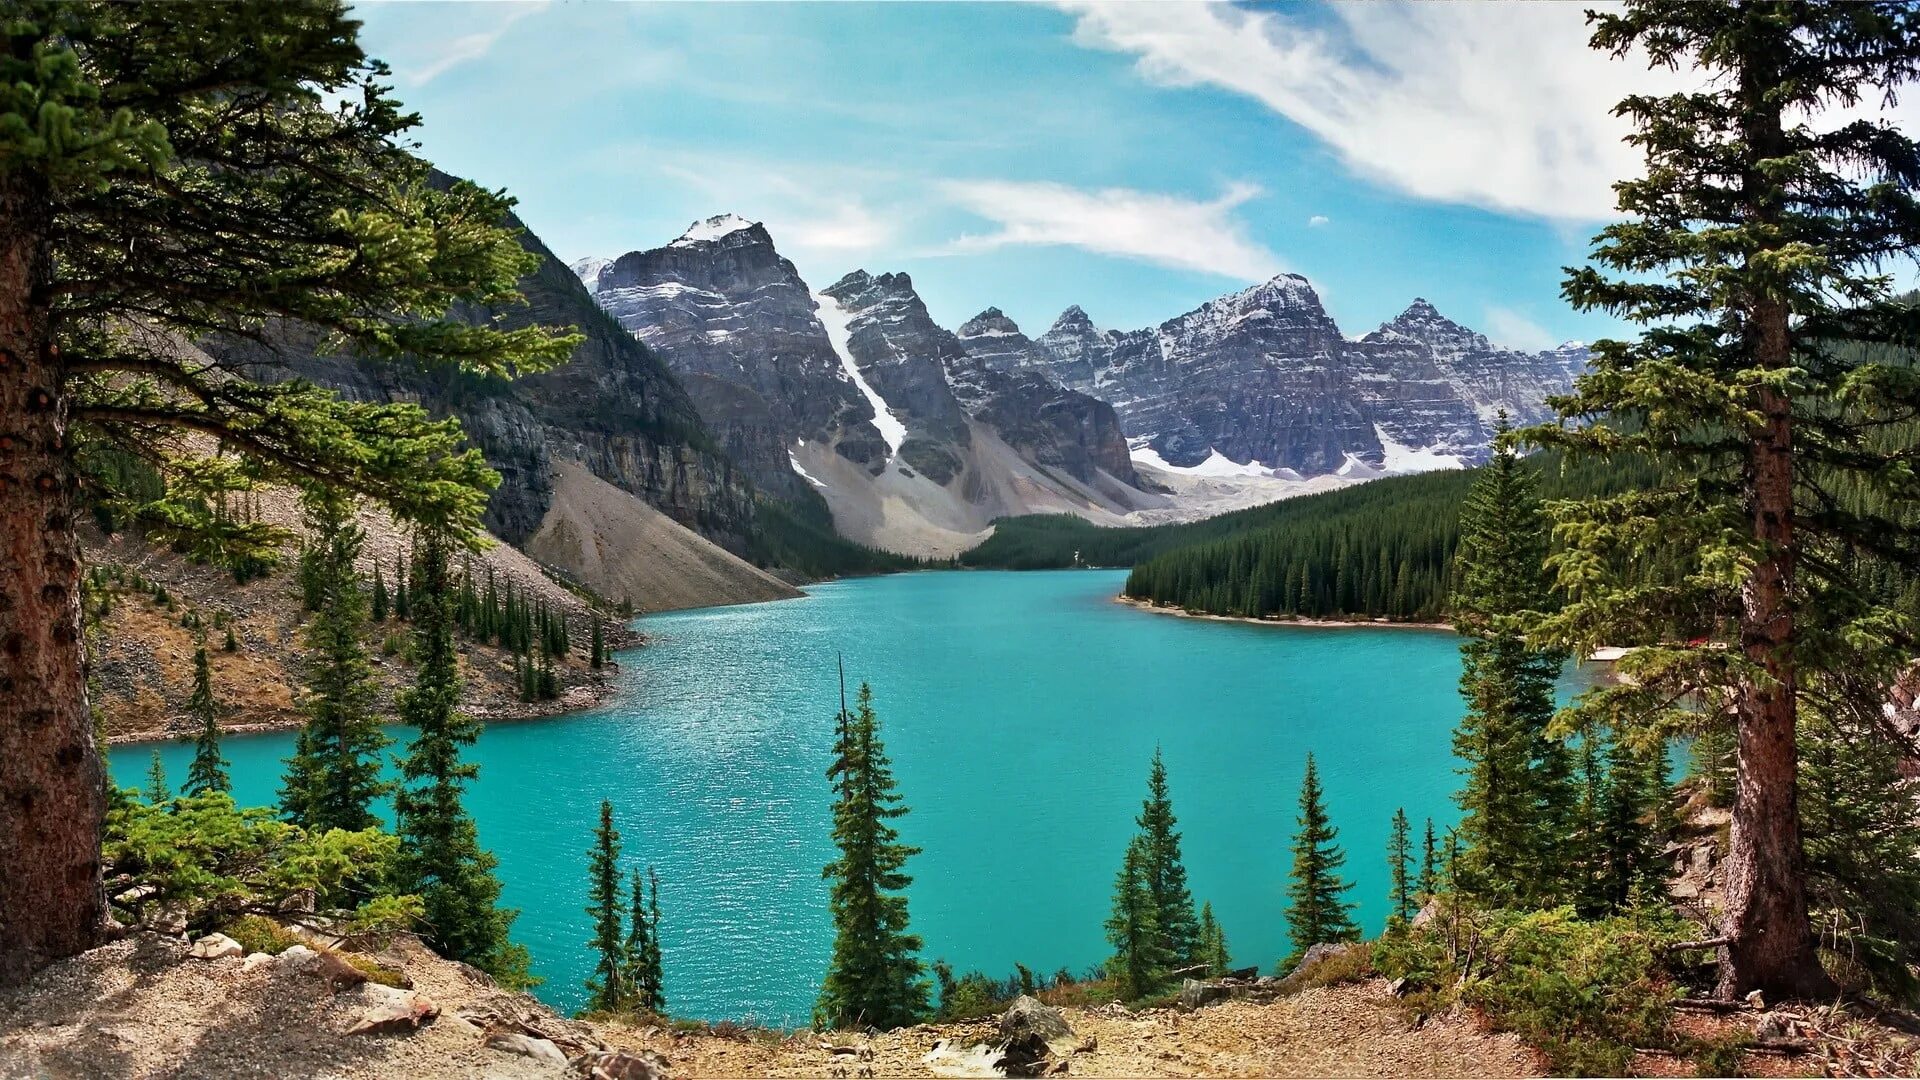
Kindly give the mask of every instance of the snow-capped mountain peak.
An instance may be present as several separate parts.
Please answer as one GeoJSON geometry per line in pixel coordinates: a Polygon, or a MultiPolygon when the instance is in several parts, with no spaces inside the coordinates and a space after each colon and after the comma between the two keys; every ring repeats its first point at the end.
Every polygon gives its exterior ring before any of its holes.
{"type": "Polygon", "coordinates": [[[612,264],[613,260],[595,256],[588,256],[575,261],[568,266],[586,287],[590,294],[598,291],[599,279],[603,271],[612,264]]]}
{"type": "Polygon", "coordinates": [[[728,212],[693,222],[681,236],[671,243],[673,247],[688,246],[697,243],[716,241],[737,232],[755,227],[758,223],[746,219],[734,213],[728,212]]]}

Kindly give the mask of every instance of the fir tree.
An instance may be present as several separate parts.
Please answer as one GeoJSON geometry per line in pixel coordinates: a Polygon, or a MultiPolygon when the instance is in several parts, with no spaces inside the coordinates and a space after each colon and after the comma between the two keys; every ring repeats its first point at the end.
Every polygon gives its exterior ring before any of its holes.
{"type": "Polygon", "coordinates": [[[1410,878],[1412,871],[1412,853],[1409,821],[1403,808],[1397,808],[1392,819],[1388,848],[1388,861],[1390,872],[1390,915],[1402,921],[1410,921],[1418,909],[1410,878]]]}
{"type": "Polygon", "coordinates": [[[159,806],[171,801],[173,799],[160,753],[157,749],[152,752],[143,795],[148,805],[159,806]]]}
{"type": "Polygon", "coordinates": [[[1609,910],[1626,909],[1636,898],[1655,898],[1663,894],[1666,869],[1658,856],[1665,840],[1660,819],[1666,794],[1664,749],[1659,744],[1642,750],[1628,739],[1617,735],[1606,744],[1607,773],[1601,823],[1604,850],[1599,893],[1609,910]]]}
{"type": "Polygon", "coordinates": [[[1818,960],[1808,911],[1796,741],[1804,665],[1838,657],[1887,683],[1913,652],[1846,552],[1867,552],[1911,566],[1920,563],[1920,538],[1907,511],[1920,496],[1913,439],[1887,439],[1885,423],[1920,408],[1920,384],[1908,360],[1836,349],[1836,342],[1911,345],[1915,314],[1896,297],[1885,264],[1920,247],[1920,146],[1893,125],[1845,115],[1862,100],[1888,101],[1920,71],[1920,12],[1906,4],[1695,4],[1677,0],[1638,0],[1594,18],[1593,47],[1622,57],[1642,49],[1654,64],[1696,73],[1685,93],[1627,97],[1619,107],[1646,159],[1645,173],[1614,185],[1625,218],[1599,233],[1591,266],[1571,272],[1562,291],[1574,306],[1643,324],[1638,339],[1597,341],[1575,393],[1555,402],[1564,423],[1529,432],[1536,440],[1584,454],[1640,456],[1663,469],[1662,481],[1646,489],[1565,507],[1554,530],[1570,548],[1555,563],[1570,603],[1542,636],[1576,650],[1603,643],[1649,644],[1620,665],[1628,681],[1585,696],[1585,719],[1669,731],[1692,725],[1684,714],[1702,686],[1735,720],[1738,746],[1717,994],[1732,1001],[1757,988],[1772,996],[1826,996],[1833,986],[1818,960]]]}
{"type": "Polygon", "coordinates": [[[1461,510],[1460,581],[1455,593],[1456,627],[1463,636],[1461,694],[1468,708],[1454,736],[1454,752],[1464,763],[1465,783],[1456,798],[1464,814],[1458,829],[1463,847],[1456,877],[1462,892],[1501,905],[1549,907],[1566,901],[1574,886],[1558,853],[1572,830],[1575,795],[1570,754],[1562,741],[1547,734],[1555,711],[1554,686],[1564,655],[1534,648],[1524,639],[1529,618],[1543,607],[1546,529],[1531,475],[1507,440],[1503,415],[1493,460],[1481,469],[1461,510]]]}
{"type": "Polygon", "coordinates": [[[607,658],[606,645],[602,622],[596,615],[592,619],[590,643],[590,669],[599,670],[604,666],[607,658]]]}
{"type": "Polygon", "coordinates": [[[376,713],[372,671],[365,647],[366,603],[355,566],[365,536],[354,520],[351,501],[329,492],[315,492],[308,498],[307,519],[311,532],[318,606],[304,633],[311,660],[307,680],[307,719],[288,764],[280,798],[285,817],[313,833],[335,828],[353,831],[380,826],[371,804],[391,789],[381,778],[381,751],[390,744],[376,713]]]}
{"type": "Polygon", "coordinates": [[[370,612],[371,621],[376,624],[384,623],[387,618],[390,600],[383,572],[378,561],[376,560],[370,612]]]}
{"type": "Polygon", "coordinates": [[[1215,917],[1209,901],[1202,905],[1199,920],[1199,951],[1196,961],[1205,965],[1208,977],[1224,977],[1231,969],[1231,961],[1223,929],[1215,917]]]}
{"type": "Polygon", "coordinates": [[[448,572],[449,536],[440,528],[424,527],[417,532],[413,573],[416,683],[399,698],[399,719],[417,732],[401,767],[403,781],[395,797],[397,831],[402,843],[395,869],[401,892],[421,895],[426,910],[427,942],[444,956],[476,965],[510,987],[532,985],[526,949],[509,941],[509,929],[518,912],[497,906],[501,887],[493,872],[498,860],[479,846],[477,829],[462,805],[465,786],[479,774],[477,766],[461,761],[461,749],[474,743],[480,725],[459,710],[461,684],[453,630],[452,592],[448,572]]]}
{"type": "Polygon", "coordinates": [[[1116,880],[1112,911],[1105,925],[1108,941],[1115,951],[1106,964],[1107,977],[1113,982],[1115,996],[1125,1001],[1146,997],[1163,982],[1175,959],[1168,946],[1153,897],[1150,870],[1152,857],[1144,834],[1130,839],[1116,880]]]}
{"type": "Polygon", "coordinates": [[[227,653],[236,653],[239,649],[239,643],[233,626],[229,624],[225,629],[225,637],[222,648],[227,653]]]}
{"type": "Polygon", "coordinates": [[[636,997],[636,1007],[651,1014],[664,1016],[667,1010],[660,929],[659,887],[657,873],[650,867],[646,870],[647,900],[644,911],[642,907],[641,877],[638,871],[634,873],[632,898],[634,926],[645,926],[645,934],[633,954],[636,959],[632,983],[636,997]]]}
{"type": "Polygon", "coordinates": [[[830,904],[836,931],[830,964],[815,1011],[816,1025],[823,1028],[872,1027],[884,1030],[917,1022],[929,1012],[929,986],[917,954],[923,942],[908,932],[907,898],[901,893],[913,879],[902,871],[907,860],[919,850],[900,842],[890,822],[905,814],[880,736],[869,685],[861,684],[854,711],[840,711],[834,759],[827,772],[838,794],[833,815],[833,837],[840,855],[822,871],[831,882],[830,904]]]}
{"type": "Polygon", "coordinates": [[[1195,960],[1199,943],[1192,896],[1188,887],[1180,847],[1180,837],[1168,790],[1166,772],[1160,750],[1157,746],[1150,770],[1148,794],[1136,821],[1144,844],[1146,878],[1153,901],[1156,918],[1167,954],[1177,961],[1195,960]]]}
{"type": "Polygon", "coordinates": [[[194,657],[194,685],[187,705],[189,714],[200,723],[195,743],[195,753],[182,789],[184,795],[191,796],[213,791],[229,792],[228,764],[221,754],[221,733],[218,722],[218,707],[212,691],[210,667],[206,649],[202,646],[196,649],[194,657]]]}
{"type": "Polygon", "coordinates": [[[1284,970],[1294,967],[1313,944],[1354,941],[1359,939],[1359,930],[1350,917],[1353,905],[1344,898],[1351,886],[1338,875],[1346,856],[1337,844],[1337,829],[1332,825],[1324,806],[1324,796],[1313,755],[1308,753],[1299,802],[1300,808],[1293,848],[1293,865],[1288,891],[1289,902],[1286,913],[1293,950],[1281,965],[1284,970]]]}
{"type": "Polygon", "coordinates": [[[1432,819],[1426,818],[1417,888],[1417,895],[1422,905],[1432,899],[1438,893],[1439,879],[1437,860],[1438,852],[1434,825],[1432,819]]]}
{"type": "MultiPolygon", "coordinates": [[[[627,981],[628,972],[624,965],[620,903],[621,872],[619,866],[621,848],[620,835],[613,821],[613,808],[610,800],[603,800],[600,807],[600,818],[589,853],[589,903],[585,910],[592,919],[593,934],[586,943],[596,955],[595,967],[585,983],[589,995],[585,1012],[615,1012],[631,999],[634,989],[627,981]]],[[[644,913],[635,910],[635,933],[645,933],[644,913]]]]}

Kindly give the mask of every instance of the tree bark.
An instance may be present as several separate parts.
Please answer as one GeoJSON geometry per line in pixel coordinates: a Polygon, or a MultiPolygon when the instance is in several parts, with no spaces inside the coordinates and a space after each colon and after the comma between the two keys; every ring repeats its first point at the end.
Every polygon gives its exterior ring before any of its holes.
{"type": "MultiPolygon", "coordinates": [[[[1729,846],[1718,995],[1731,1000],[1754,990],[1791,997],[1823,996],[1833,987],[1818,960],[1807,911],[1804,855],[1797,802],[1797,675],[1794,658],[1794,534],[1791,400],[1774,389],[1762,388],[1756,402],[1765,420],[1750,439],[1748,467],[1750,526],[1763,551],[1742,589],[1740,624],[1742,652],[1760,671],[1736,687],[1738,736],[1737,775],[1729,846]]],[[[1750,312],[1757,361],[1767,368],[1785,367],[1792,355],[1786,304],[1768,298],[1750,312]]]]}
{"type": "Polygon", "coordinates": [[[43,183],[24,169],[0,175],[0,985],[16,984],[49,962],[85,950],[100,938],[105,910],[99,845],[105,808],[104,773],[87,702],[81,629],[81,566],[73,519],[74,485],[67,429],[68,419],[46,290],[53,274],[50,245],[51,203],[43,183]]]}

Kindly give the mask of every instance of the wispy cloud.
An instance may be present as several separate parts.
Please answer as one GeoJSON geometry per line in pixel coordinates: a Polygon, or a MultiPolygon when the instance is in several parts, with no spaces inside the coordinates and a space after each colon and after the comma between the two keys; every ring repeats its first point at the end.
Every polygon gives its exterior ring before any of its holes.
{"type": "Polygon", "coordinates": [[[1120,188],[1085,190],[1058,183],[991,180],[941,182],[936,189],[956,206],[998,225],[996,232],[958,237],[947,246],[951,252],[977,252],[1018,245],[1058,245],[1246,280],[1263,280],[1284,269],[1278,256],[1251,239],[1231,211],[1261,192],[1253,185],[1235,183],[1217,198],[1206,200],[1120,188]]]}
{"type": "Polygon", "coordinates": [[[525,3],[497,2],[479,6],[496,19],[491,26],[429,44],[422,62],[399,73],[410,85],[419,86],[427,84],[455,67],[487,56],[515,24],[549,6],[547,0],[531,0],[525,3]]]}
{"type": "Polygon", "coordinates": [[[1307,226],[1316,228],[1324,226],[1328,224],[1330,220],[1326,215],[1316,214],[1308,217],[1307,226]]]}
{"type": "Polygon", "coordinates": [[[1613,214],[1612,181],[1639,171],[1639,155],[1621,140],[1628,126],[1610,111],[1626,93],[1664,91],[1692,80],[1689,74],[1649,71],[1631,59],[1617,60],[1589,48],[1582,7],[1576,4],[1331,4],[1332,23],[1312,24],[1293,12],[1250,12],[1234,6],[1067,0],[1060,5],[1076,15],[1075,41],[1085,46],[1135,55],[1141,75],[1169,86],[1212,85],[1251,97],[1320,137],[1353,169],[1419,197],[1558,219],[1600,220],[1613,214]]]}
{"type": "Polygon", "coordinates": [[[1489,305],[1485,312],[1485,332],[1492,341],[1510,348],[1525,350],[1542,350],[1551,348],[1559,342],[1547,329],[1520,312],[1503,306],[1489,305]]]}

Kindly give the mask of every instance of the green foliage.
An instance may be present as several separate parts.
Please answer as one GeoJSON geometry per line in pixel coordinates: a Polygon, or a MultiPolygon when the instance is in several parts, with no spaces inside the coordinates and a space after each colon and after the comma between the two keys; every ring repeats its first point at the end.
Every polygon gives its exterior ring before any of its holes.
{"type": "Polygon", "coordinates": [[[420,895],[424,905],[427,942],[443,955],[479,966],[507,986],[519,988],[533,985],[526,950],[508,940],[516,911],[499,907],[500,884],[494,872],[498,859],[480,846],[474,822],[462,805],[465,786],[478,775],[477,766],[461,761],[461,749],[476,741],[480,725],[459,710],[460,690],[448,559],[451,536],[443,530],[425,527],[416,536],[413,574],[417,664],[415,685],[400,696],[400,721],[417,732],[401,765],[402,781],[394,800],[402,850],[394,872],[401,891],[420,895]]]}
{"type": "Polygon", "coordinates": [[[1210,977],[1222,977],[1231,970],[1231,958],[1223,928],[1216,920],[1210,902],[1205,902],[1202,907],[1199,918],[1197,952],[1194,961],[1206,965],[1205,974],[1210,977]]]}
{"type": "Polygon", "coordinates": [[[1416,896],[1411,882],[1412,854],[1409,821],[1403,808],[1397,808],[1391,822],[1387,856],[1390,886],[1389,897],[1391,917],[1409,921],[1417,912],[1416,896]]]}
{"type": "Polygon", "coordinates": [[[1417,879],[1417,897],[1422,906],[1437,893],[1440,885],[1440,870],[1435,828],[1432,819],[1426,819],[1421,852],[1420,866],[1417,879]]]}
{"type": "Polygon", "coordinates": [[[1162,926],[1162,916],[1154,897],[1151,876],[1152,857],[1145,834],[1131,838],[1116,878],[1112,910],[1105,924],[1107,939],[1115,951],[1104,967],[1120,999],[1130,1001],[1147,997],[1163,984],[1176,959],[1162,926]]]}
{"type": "Polygon", "coordinates": [[[150,806],[157,807],[169,802],[173,798],[160,753],[156,748],[151,754],[146,783],[141,792],[145,800],[150,806]]]}
{"type": "Polygon", "coordinates": [[[1434,1010],[1457,998],[1479,1008],[1497,1030],[1513,1031],[1545,1052],[1555,1075],[1625,1075],[1635,1047],[1667,1045],[1672,1002],[1680,992],[1663,963],[1668,945],[1685,938],[1684,924],[1654,908],[1599,920],[1583,921],[1569,908],[1522,912],[1481,909],[1450,902],[1443,905],[1439,918],[1421,931],[1398,927],[1375,943],[1372,963],[1385,978],[1407,980],[1414,1005],[1434,1010]]]}
{"type": "Polygon", "coordinates": [[[594,967],[585,984],[589,992],[585,1012],[613,1012],[631,996],[631,988],[624,983],[626,973],[623,964],[620,885],[622,878],[619,862],[621,849],[619,832],[613,822],[613,807],[610,800],[603,800],[592,846],[589,850],[587,914],[591,917],[593,933],[586,943],[596,954],[594,967]]]}
{"type": "Polygon", "coordinates": [[[389,615],[390,599],[383,572],[376,560],[373,586],[370,601],[370,620],[376,624],[384,623],[389,615]]]}
{"type": "Polygon", "coordinates": [[[367,977],[368,981],[389,987],[404,988],[409,987],[409,981],[404,972],[381,963],[372,957],[363,954],[350,952],[338,954],[344,961],[367,977]]]}
{"type": "Polygon", "coordinates": [[[294,945],[303,944],[302,940],[273,919],[261,914],[246,914],[224,924],[220,931],[236,941],[246,954],[263,953],[270,955],[278,955],[294,945]]]}
{"type": "Polygon", "coordinates": [[[183,794],[196,795],[208,792],[224,792],[230,790],[227,761],[222,757],[220,746],[221,734],[218,722],[218,706],[212,693],[210,667],[206,650],[203,646],[196,649],[194,657],[194,685],[187,705],[189,714],[200,723],[195,743],[195,752],[183,789],[183,794]]]}
{"type": "Polygon", "coordinates": [[[1547,540],[1534,478],[1505,439],[1504,417],[1500,426],[1503,439],[1489,464],[1478,471],[1461,510],[1458,583],[1453,599],[1456,629],[1462,634],[1460,691],[1467,708],[1452,740],[1455,753],[1464,763],[1465,783],[1455,797],[1462,810],[1459,863],[1453,869],[1458,889],[1495,905],[1542,907],[1568,902],[1577,883],[1562,850],[1574,827],[1575,793],[1571,757],[1563,741],[1548,732],[1556,708],[1554,684],[1565,659],[1563,653],[1531,647],[1524,637],[1527,627],[1547,605],[1543,568],[1547,540]]]}
{"type": "Polygon", "coordinates": [[[591,670],[600,670],[608,660],[608,655],[603,622],[596,612],[592,617],[589,656],[589,665],[591,670]]]}
{"type": "Polygon", "coordinates": [[[1149,773],[1148,794],[1136,819],[1143,845],[1145,879],[1166,954],[1176,962],[1197,962],[1199,945],[1197,920],[1181,854],[1180,837],[1168,790],[1166,771],[1160,750],[1157,746],[1149,773]]]}
{"type": "Polygon", "coordinates": [[[1288,889],[1287,919],[1293,951],[1279,963],[1283,971],[1296,965],[1308,949],[1315,944],[1357,941],[1361,933],[1350,917],[1353,904],[1344,899],[1352,884],[1341,879],[1338,872],[1345,864],[1345,854],[1337,843],[1337,829],[1333,826],[1324,806],[1324,796],[1313,755],[1308,753],[1299,801],[1300,809],[1293,846],[1293,863],[1288,889]]]}
{"type": "Polygon", "coordinates": [[[830,906],[836,930],[830,963],[815,1009],[815,1025],[824,1028],[870,1027],[884,1030],[919,1022],[929,1011],[929,988],[917,955],[922,939],[909,933],[906,888],[912,880],[902,868],[918,849],[900,842],[897,831],[889,822],[908,813],[897,790],[880,735],[870,687],[862,683],[852,712],[843,709],[838,716],[834,758],[826,774],[834,786],[833,836],[839,855],[822,870],[831,883],[830,906]]]}
{"type": "Polygon", "coordinates": [[[381,893],[397,852],[397,839],[378,830],[310,832],[277,819],[265,808],[238,809],[225,791],[192,794],[158,808],[123,796],[115,798],[107,819],[102,851],[130,922],[142,921],[145,912],[174,909],[184,912],[191,930],[208,931],[242,914],[275,911],[283,900],[299,891],[313,889],[317,912],[349,914],[363,901],[381,893]]]}
{"type": "Polygon", "coordinates": [[[630,896],[630,929],[623,946],[623,969],[631,997],[628,1006],[640,1012],[658,1016],[666,1014],[667,1004],[664,992],[664,976],[660,937],[660,914],[658,877],[650,866],[644,876],[637,870],[632,874],[630,896]]]}
{"type": "Polygon", "coordinates": [[[392,742],[384,733],[376,711],[372,672],[364,643],[367,614],[355,564],[365,536],[354,521],[352,501],[326,492],[313,492],[307,500],[308,523],[314,536],[302,569],[310,567],[316,612],[304,630],[310,656],[307,683],[307,722],[299,733],[279,798],[287,819],[310,829],[363,829],[378,825],[371,804],[392,789],[380,777],[380,752],[392,742]]]}

